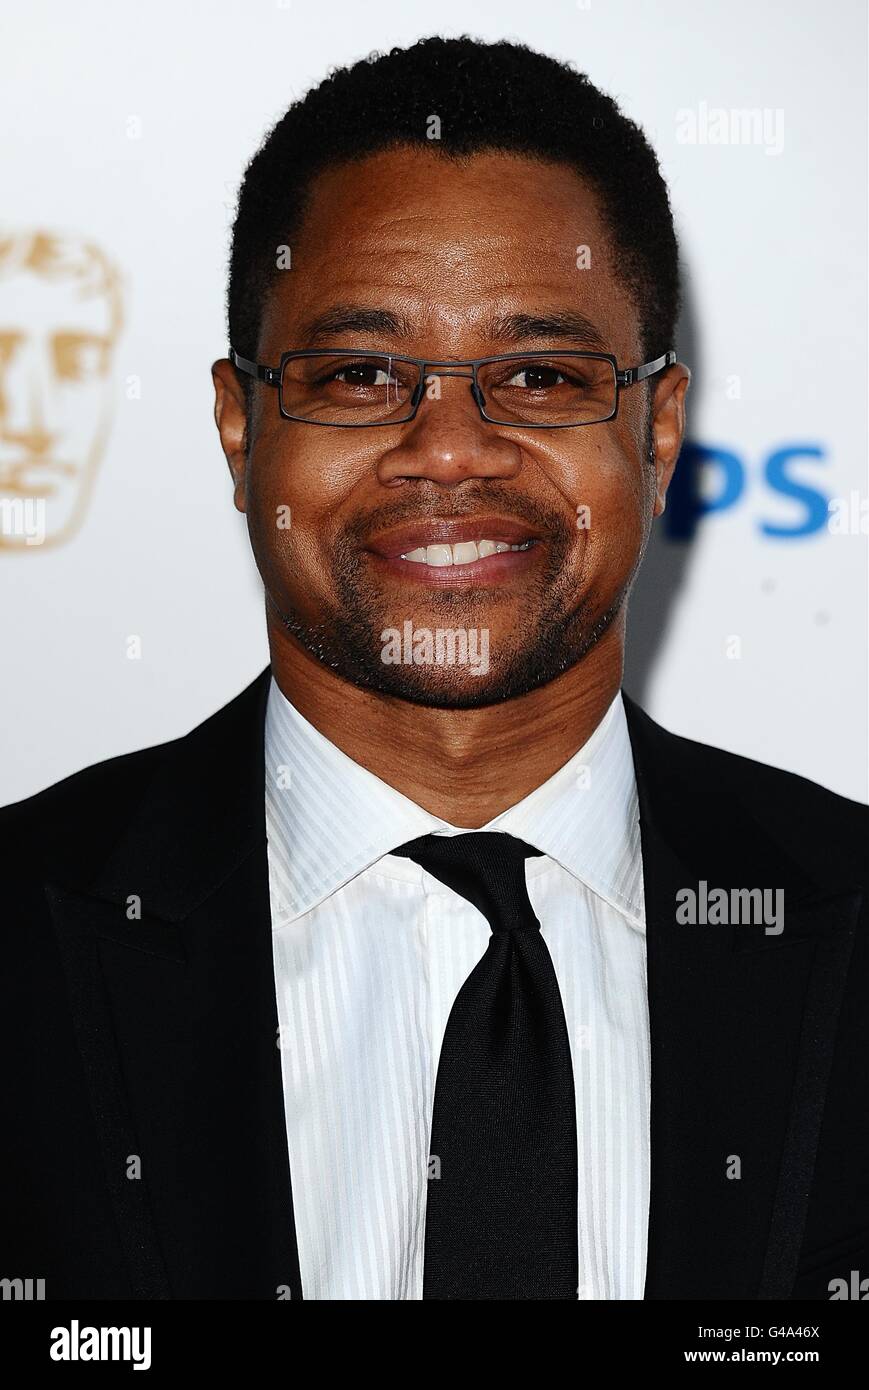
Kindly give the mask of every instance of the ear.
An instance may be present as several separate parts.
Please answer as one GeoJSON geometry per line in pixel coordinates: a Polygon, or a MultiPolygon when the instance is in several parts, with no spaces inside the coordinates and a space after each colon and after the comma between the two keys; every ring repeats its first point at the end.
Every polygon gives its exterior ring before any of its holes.
{"type": "Polygon", "coordinates": [[[241,513],[246,511],[247,445],[247,427],[245,393],[235,368],[228,358],[221,358],[214,363],[211,369],[215,392],[214,418],[233,481],[234,487],[234,504],[241,513]]]}
{"type": "Polygon", "coordinates": [[[691,372],[684,364],[676,363],[662,373],[655,386],[652,407],[652,436],[655,454],[656,482],[656,494],[653,516],[660,516],[665,508],[667,491],[681,450],[685,428],[685,397],[691,378],[691,372]]]}

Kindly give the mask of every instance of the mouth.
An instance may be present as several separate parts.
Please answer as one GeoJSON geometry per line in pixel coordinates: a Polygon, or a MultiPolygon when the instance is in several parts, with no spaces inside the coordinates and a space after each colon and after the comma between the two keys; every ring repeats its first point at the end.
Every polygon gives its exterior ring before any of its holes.
{"type": "Polygon", "coordinates": [[[489,516],[446,519],[430,518],[401,526],[381,534],[368,542],[367,552],[379,567],[412,580],[439,587],[475,583],[500,582],[517,576],[535,563],[543,544],[543,538],[535,528],[516,519],[489,516]]]}

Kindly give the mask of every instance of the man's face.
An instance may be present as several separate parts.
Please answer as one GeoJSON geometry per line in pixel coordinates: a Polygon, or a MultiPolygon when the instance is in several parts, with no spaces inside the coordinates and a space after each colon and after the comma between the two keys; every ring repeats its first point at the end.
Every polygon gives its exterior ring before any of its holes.
{"type": "MultiPolygon", "coordinates": [[[[500,426],[482,420],[465,376],[443,376],[409,423],[361,430],[319,427],[280,418],[276,391],[256,386],[244,458],[237,401],[224,411],[220,433],[236,479],[236,505],[247,514],[251,541],[267,594],[270,623],[346,680],[395,696],[436,706],[479,706],[524,693],[574,665],[621,616],[624,601],[677,452],[682,409],[664,405],[658,427],[663,463],[649,464],[650,412],[647,386],[622,391],[617,418],[606,423],[556,430],[500,426]],[[462,660],[463,645],[427,648],[417,634],[462,631],[476,659],[462,660]],[[500,549],[474,561],[469,544],[487,541],[500,549]]],[[[302,227],[292,246],[292,268],[280,275],[264,316],[257,360],[276,365],[283,351],[312,347],[380,350],[439,361],[527,351],[589,349],[592,343],[547,332],[507,337],[502,319],[583,314],[622,367],[642,361],[637,310],[613,272],[595,197],[569,168],[497,153],[476,156],[462,168],[424,150],[401,149],[328,171],[315,181],[302,227]],[[360,309],[386,311],[407,328],[405,332],[353,328],[352,312],[360,309]],[[311,322],[336,309],[352,318],[335,332],[310,331],[311,322]],[[591,248],[591,268],[576,268],[580,246],[591,248]]]]}

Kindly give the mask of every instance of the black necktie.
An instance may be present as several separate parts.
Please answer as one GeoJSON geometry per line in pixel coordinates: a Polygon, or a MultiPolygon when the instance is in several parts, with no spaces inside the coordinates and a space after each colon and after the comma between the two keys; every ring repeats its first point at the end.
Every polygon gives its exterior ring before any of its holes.
{"type": "Polygon", "coordinates": [[[577,1162],[575,1095],[568,1032],[555,970],[527,893],[524,860],[540,852],[513,836],[494,832],[471,832],[453,836],[424,835],[392,852],[410,858],[477,907],[493,929],[485,954],[463,985],[449,1015],[439,1059],[434,1097],[425,1235],[424,1299],[578,1299],[577,1162]]]}

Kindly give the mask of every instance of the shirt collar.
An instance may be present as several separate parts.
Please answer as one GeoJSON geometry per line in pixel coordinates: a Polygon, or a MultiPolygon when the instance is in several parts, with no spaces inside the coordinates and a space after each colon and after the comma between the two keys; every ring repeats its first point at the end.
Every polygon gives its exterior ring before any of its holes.
{"type": "MultiPolygon", "coordinates": [[[[322,735],[286,698],[272,676],[267,705],[265,735],[266,781],[266,814],[273,913],[277,925],[302,915],[399,845],[427,833],[461,834],[463,830],[428,812],[349,757],[322,735]]],[[[565,765],[527,796],[481,828],[510,833],[533,845],[623,914],[636,929],[645,931],[645,919],[636,784],[624,706],[620,691],[587,741],[565,765]]],[[[403,876],[417,871],[411,861],[396,859],[403,876]]]]}

